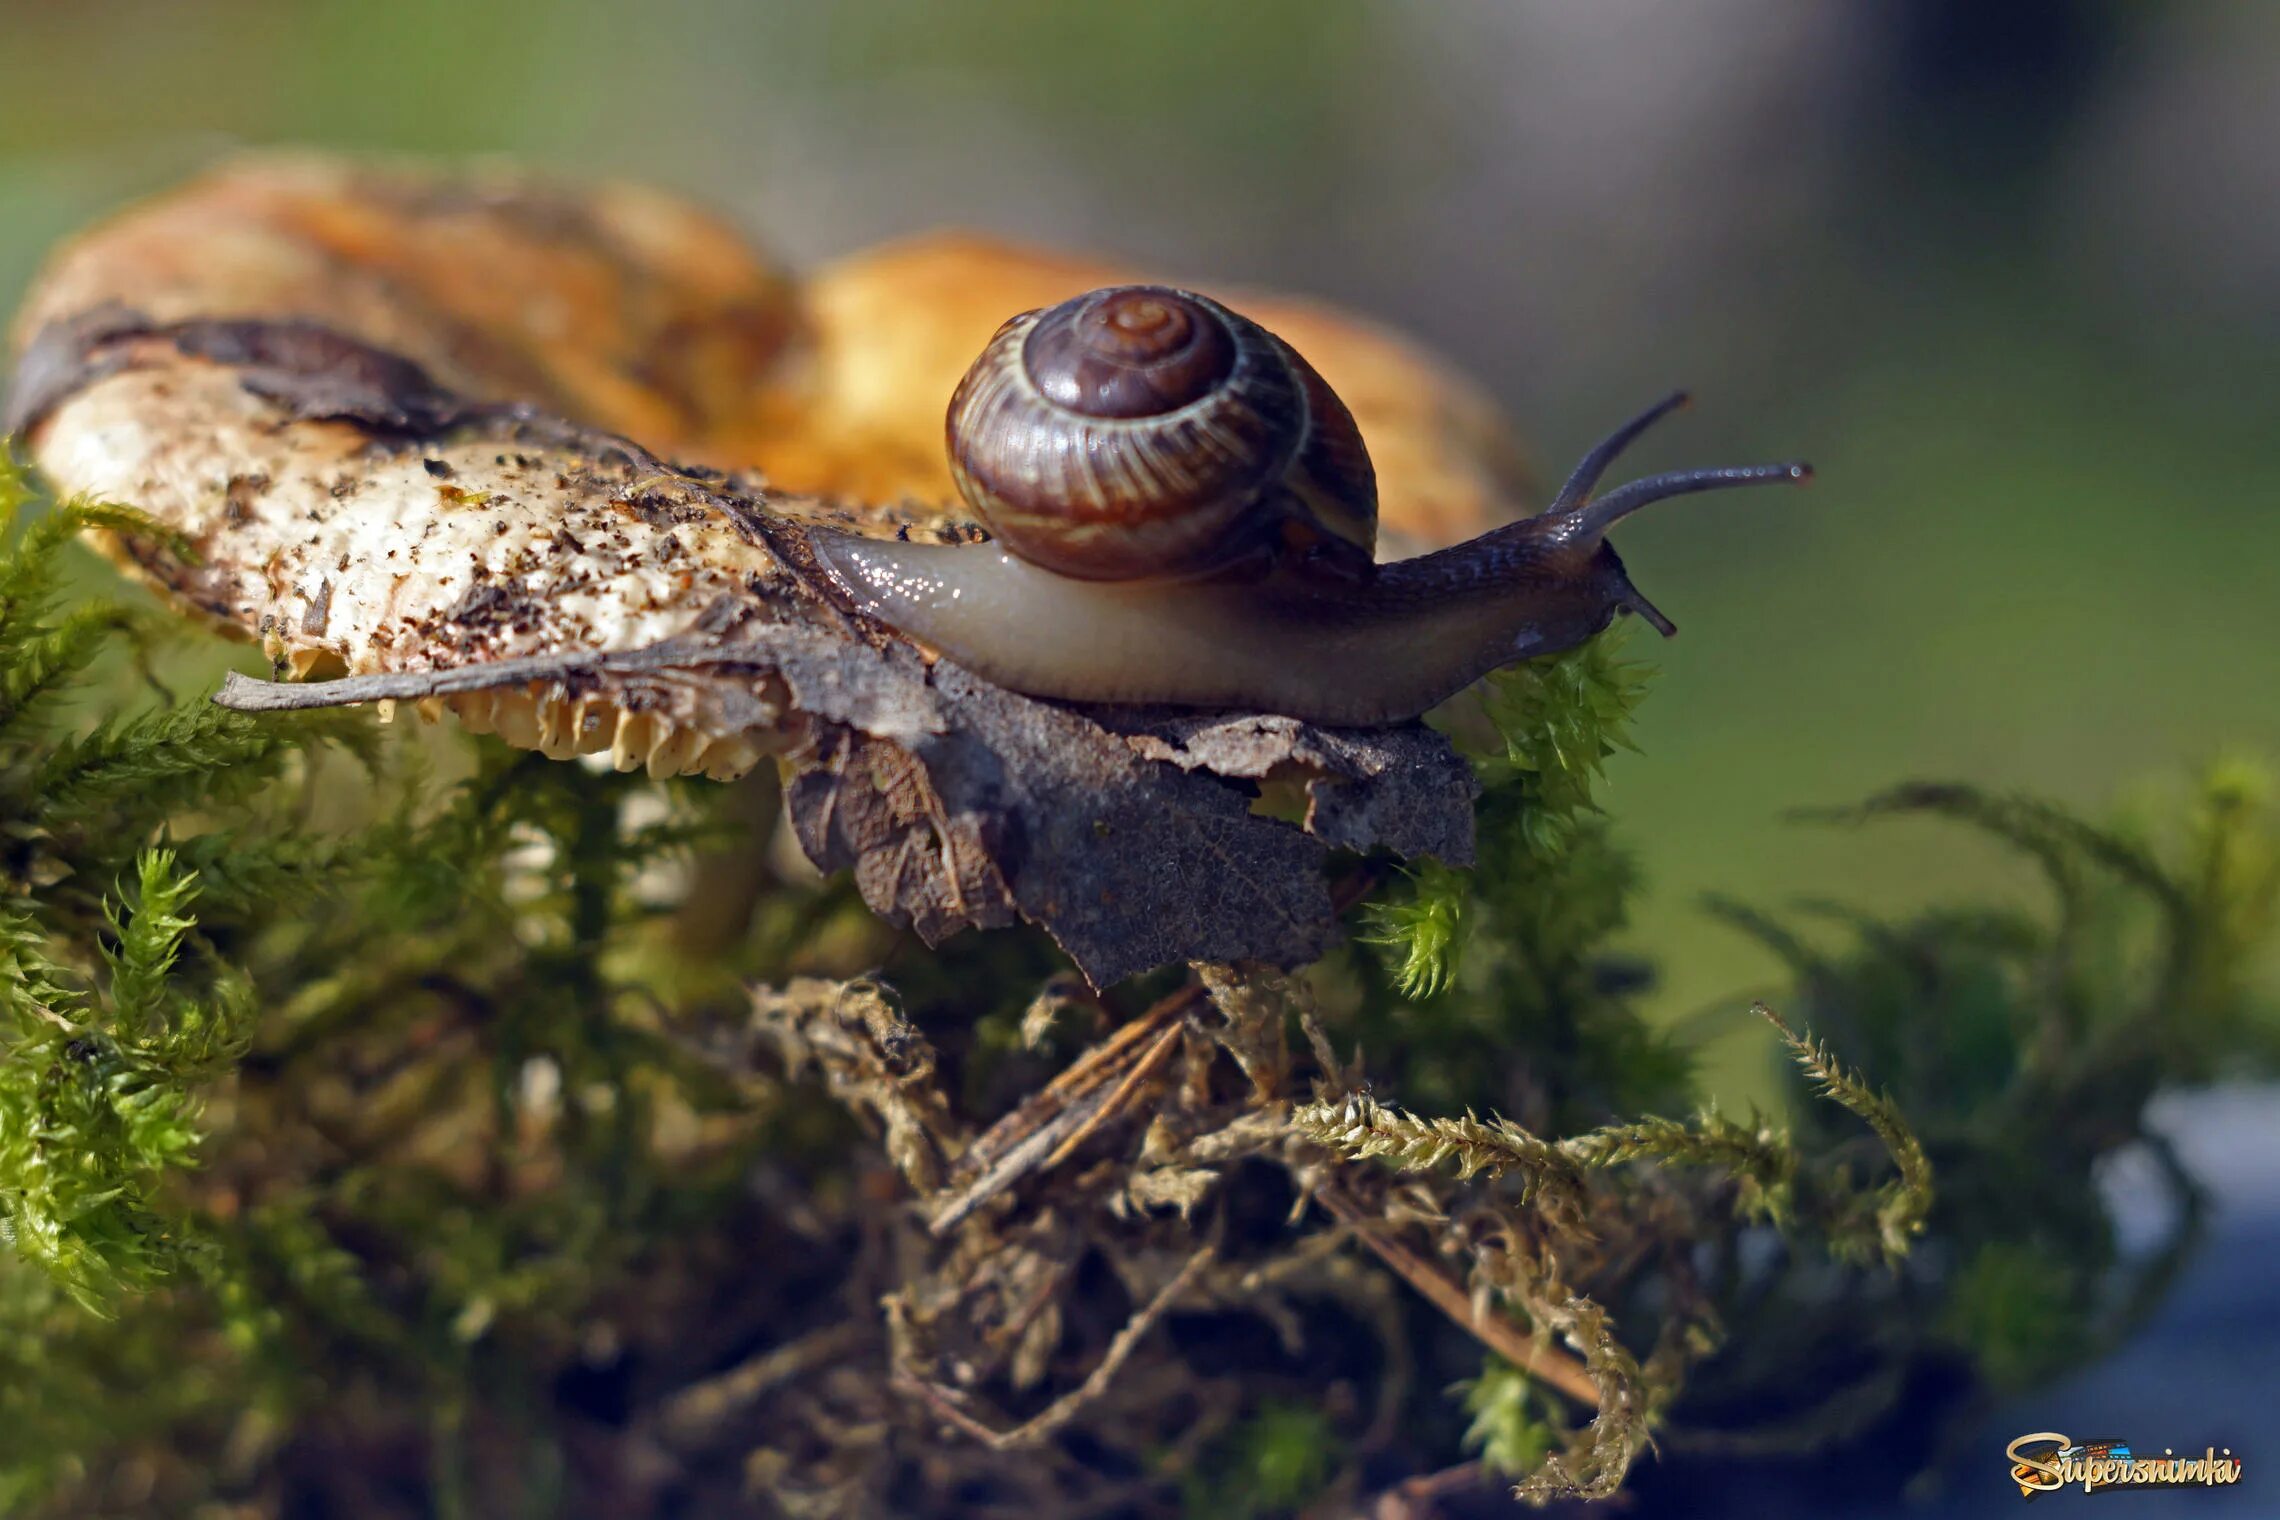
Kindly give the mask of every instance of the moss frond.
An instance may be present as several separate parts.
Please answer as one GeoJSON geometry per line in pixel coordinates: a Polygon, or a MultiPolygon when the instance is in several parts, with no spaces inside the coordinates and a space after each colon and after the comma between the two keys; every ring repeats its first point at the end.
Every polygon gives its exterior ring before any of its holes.
{"type": "Polygon", "coordinates": [[[1354,1160],[1384,1159],[1405,1170],[1428,1171],[1452,1163],[1460,1180],[1480,1175],[1517,1178],[1528,1193],[1544,1189],[1573,1208],[1580,1199],[1582,1180],[1573,1158],[1561,1145],[1543,1140],[1500,1118],[1482,1120],[1469,1114],[1459,1118],[1418,1116],[1383,1104],[1363,1093],[1339,1100],[1301,1105],[1292,1112],[1290,1124],[1300,1133],[1354,1160]]]}
{"type": "Polygon", "coordinates": [[[1428,860],[1404,870],[1401,884],[1362,905],[1361,942],[1386,950],[1389,973],[1403,997],[1415,1000],[1431,999],[1448,990],[1457,978],[1471,924],[1469,875],[1428,860]]]}
{"type": "MultiPolygon", "coordinates": [[[[1580,1210],[1583,1173],[1642,1162],[1713,1169],[1736,1183],[1738,1209],[1745,1217],[1786,1223],[1802,1159],[1789,1135],[1767,1124],[1744,1125],[1711,1110],[1689,1122],[1653,1117],[1607,1125],[1555,1141],[1545,1140],[1500,1117],[1431,1117],[1407,1113],[1362,1093],[1301,1106],[1290,1115],[1293,1129],[1353,1160],[1383,1159],[1406,1171],[1429,1171],[1452,1164],[1459,1179],[1517,1175],[1529,1188],[1553,1194],[1543,1207],[1554,1217],[1580,1210]]],[[[1888,1145],[1899,1176],[1875,1195],[1876,1238],[1889,1258],[1897,1258],[1922,1227],[1933,1198],[1930,1167],[1921,1146],[1893,1105],[1843,1069],[1820,1044],[1795,1034],[1762,1004],[1755,1010],[1775,1025],[1827,1097],[1861,1116],[1888,1145]]]]}
{"type": "MultiPolygon", "coordinates": [[[[1775,1027],[1799,1067],[1814,1082],[1820,1094],[1864,1120],[1883,1143],[1898,1173],[1894,1180],[1878,1191],[1873,1210],[1875,1234],[1861,1245],[1880,1251],[1887,1261],[1899,1260],[1923,1231],[1935,1197],[1932,1170],[1924,1149],[1896,1105],[1843,1067],[1826,1047],[1807,1033],[1797,1032],[1762,1002],[1752,1009],[1775,1027]]],[[[1841,1234],[1833,1243],[1842,1251],[1850,1244],[1841,1234]]]]}
{"type": "Polygon", "coordinates": [[[1622,658],[1623,632],[1615,629],[1566,652],[1505,667],[1483,679],[1483,709],[1502,747],[1480,758],[1484,784],[1517,783],[1527,800],[1523,838],[1533,854],[1548,855],[1560,850],[1577,815],[1599,808],[1594,796],[1607,760],[1620,750],[1636,748],[1629,734],[1633,714],[1643,700],[1651,677],[1651,667],[1622,658]]]}
{"type": "Polygon", "coordinates": [[[1491,1471],[1514,1479],[1538,1470],[1564,1436],[1565,1424],[1556,1407],[1533,1378],[1503,1358],[1492,1356],[1486,1359],[1479,1377],[1457,1385],[1463,1410],[1470,1420],[1462,1442],[1491,1471]]]}
{"type": "MultiPolygon", "coordinates": [[[[1632,746],[1629,723],[1649,684],[1650,668],[1621,658],[1622,633],[1614,630],[1571,650],[1509,666],[1488,675],[1479,686],[1479,713],[1487,733],[1463,739],[1484,793],[1479,810],[1479,857],[1507,880],[1523,861],[1543,866],[1573,855],[1578,820],[1597,809],[1594,793],[1609,756],[1632,746]]],[[[1479,878],[1429,861],[1403,872],[1362,908],[1360,938],[1380,950],[1389,976],[1401,995],[1417,1001],[1446,993],[1461,971],[1464,950],[1484,912],[1493,919],[1495,904],[1476,903],[1479,878]]]]}
{"type": "Polygon", "coordinates": [[[194,1230],[168,1218],[158,1198],[170,1174],[193,1165],[200,1144],[200,1086],[244,1046],[249,1002],[234,984],[197,998],[170,986],[169,974],[191,922],[183,913],[196,889],[163,851],[144,857],[137,905],[107,909],[118,943],[104,950],[110,985],[99,993],[49,958],[47,937],[18,909],[0,932],[0,1045],[0,1219],[11,1242],[85,1306],[104,1313],[117,1293],[148,1287],[188,1263],[203,1247],[194,1230]]]}
{"type": "Polygon", "coordinates": [[[1746,1218],[1763,1219],[1780,1226],[1790,1218],[1792,1188],[1802,1159],[1788,1134],[1767,1124],[1746,1125],[1709,1110],[1690,1123],[1655,1117],[1605,1126],[1562,1142],[1562,1148],[1580,1164],[1597,1169],[1641,1161],[1711,1169],[1729,1177],[1737,1187],[1736,1209],[1746,1218]]]}

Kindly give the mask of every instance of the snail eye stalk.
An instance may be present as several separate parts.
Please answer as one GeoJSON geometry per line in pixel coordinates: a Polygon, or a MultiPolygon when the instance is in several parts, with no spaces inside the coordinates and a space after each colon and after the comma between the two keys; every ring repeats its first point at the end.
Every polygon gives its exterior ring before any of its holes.
{"type": "Polygon", "coordinates": [[[1649,504],[1681,495],[1779,482],[1806,483],[1812,478],[1812,467],[1801,460],[1759,465],[1705,468],[1672,472],[1642,478],[1569,509],[1563,514],[1565,535],[1578,542],[1597,542],[1615,522],[1649,504]]]}
{"type": "Polygon", "coordinates": [[[1571,510],[1583,502],[1611,464],[1644,432],[1667,415],[1691,405],[1691,394],[1683,389],[1671,393],[1619,427],[1583,456],[1543,515],[1556,516],[1571,510]]]}
{"type": "Polygon", "coordinates": [[[1675,637],[1678,631],[1676,624],[1633,587],[1624,605],[1633,613],[1648,623],[1664,639],[1675,637]]]}

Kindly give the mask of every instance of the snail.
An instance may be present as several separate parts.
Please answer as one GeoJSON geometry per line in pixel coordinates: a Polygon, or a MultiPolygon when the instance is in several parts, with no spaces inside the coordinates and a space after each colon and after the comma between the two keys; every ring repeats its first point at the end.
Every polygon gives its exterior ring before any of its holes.
{"type": "Polygon", "coordinates": [[[948,407],[946,435],[955,485],[992,536],[974,545],[929,545],[814,532],[817,558],[858,609],[1001,686],[1045,699],[1268,711],[1328,725],[1376,725],[1414,718],[1504,664],[1576,646],[1631,611],[1669,637],[1676,627],[1633,586],[1606,535],[1612,524],[1649,503],[1694,492],[1811,478],[1803,462],[1673,471],[1592,494],[1608,467],[1643,431],[1688,400],[1675,392],[1621,426],[1585,455],[1547,508],[1448,549],[1386,564],[1375,563],[1376,484],[1366,445],[1347,408],[1300,355],[1268,331],[1206,296],[1164,286],[1128,285],[1100,289],[1005,322],[960,383],[948,407]]]}

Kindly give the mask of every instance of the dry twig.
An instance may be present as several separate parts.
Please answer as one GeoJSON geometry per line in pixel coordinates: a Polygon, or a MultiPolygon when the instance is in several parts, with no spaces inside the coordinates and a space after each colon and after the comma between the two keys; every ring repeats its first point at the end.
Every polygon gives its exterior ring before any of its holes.
{"type": "Polygon", "coordinates": [[[1104,1392],[1150,1330],[1215,1257],[1216,1246],[1204,1245],[1114,1337],[1101,1361],[1078,1387],[1056,1400],[1037,1415],[1008,1431],[994,1428],[960,1408],[955,1394],[905,1368],[897,1368],[896,1384],[920,1398],[932,1410],[963,1433],[996,1451],[1035,1445],[1050,1437],[1104,1392]]]}
{"type": "Polygon", "coordinates": [[[1581,1361],[1522,1332],[1518,1325],[1496,1312],[1476,1312],[1471,1293],[1436,1264],[1407,1248],[1383,1223],[1338,1190],[1335,1184],[1325,1183],[1313,1195],[1365,1245],[1453,1321],[1506,1360],[1587,1407],[1598,1407],[1598,1389],[1581,1361]]]}

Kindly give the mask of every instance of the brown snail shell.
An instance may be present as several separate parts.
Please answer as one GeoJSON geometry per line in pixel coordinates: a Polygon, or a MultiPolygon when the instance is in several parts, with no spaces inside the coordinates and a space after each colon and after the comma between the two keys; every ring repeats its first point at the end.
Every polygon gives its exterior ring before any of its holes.
{"type": "Polygon", "coordinates": [[[951,469],[961,494],[998,538],[1025,560],[1065,576],[1094,580],[1199,577],[1263,555],[1307,550],[1342,559],[1366,574],[1375,542],[1376,490],[1369,458],[1352,416],[1309,366],[1270,333],[1205,296],[1164,287],[1134,285],[1103,289],[1005,323],[964,378],[949,404],[946,428],[951,469]]]}

